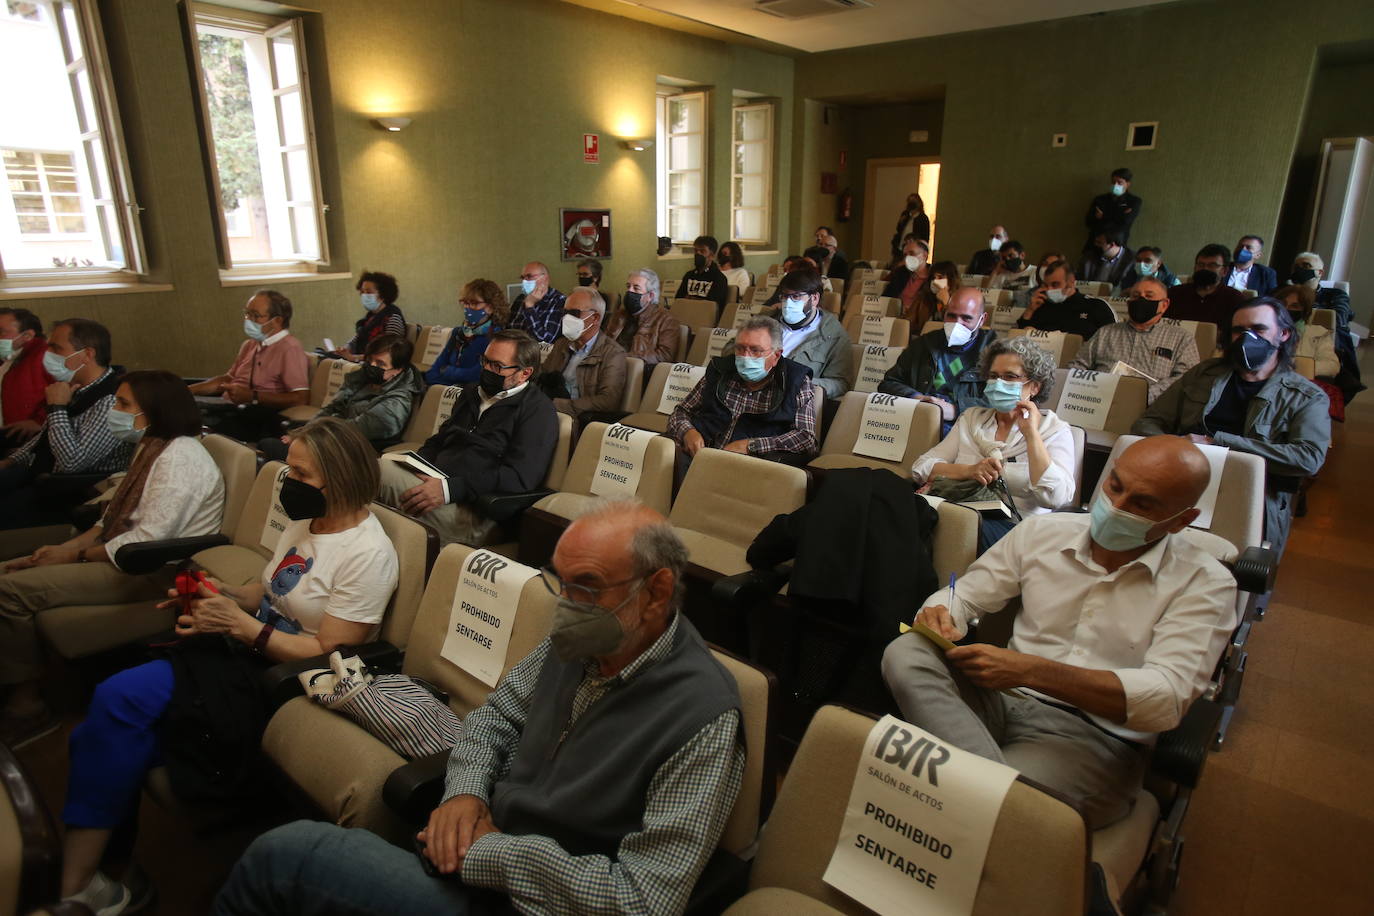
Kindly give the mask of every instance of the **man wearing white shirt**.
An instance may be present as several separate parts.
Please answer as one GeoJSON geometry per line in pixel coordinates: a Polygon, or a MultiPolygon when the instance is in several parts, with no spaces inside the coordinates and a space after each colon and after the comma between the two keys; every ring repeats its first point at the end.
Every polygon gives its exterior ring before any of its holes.
{"type": "Polygon", "coordinates": [[[496,525],[477,511],[476,499],[483,494],[531,492],[542,484],[558,438],[557,413],[552,402],[529,381],[541,358],[539,342],[523,330],[509,329],[494,333],[481,359],[480,383],[463,388],[450,417],[417,451],[420,456],[447,476],[434,477],[416,473],[395,461],[382,458],[380,500],[434,527],[442,543],[483,544],[496,525]]]}
{"type": "Polygon", "coordinates": [[[1017,596],[1023,603],[1007,649],[976,643],[942,652],[916,632],[900,636],[886,649],[882,674],[907,720],[966,750],[1003,762],[1080,804],[1092,829],[1125,817],[1139,788],[1154,736],[1177,726],[1190,704],[1200,696],[1235,624],[1234,578],[1212,557],[1180,540],[1180,533],[1199,515],[1195,505],[1211,477],[1206,457],[1185,438],[1158,435],[1131,445],[1116,461],[1090,514],[1051,514],[1025,520],[972,564],[953,589],[942,589],[930,597],[915,618],[951,640],[961,639],[971,620],[1003,610],[1017,596]]]}
{"type": "Polygon", "coordinates": [[[839,399],[848,391],[852,356],[850,337],[834,314],[819,307],[823,280],[810,266],[788,272],[778,285],[778,309],[763,313],[778,321],[782,328],[783,356],[812,370],[813,379],[824,391],[828,399],[839,399]]]}

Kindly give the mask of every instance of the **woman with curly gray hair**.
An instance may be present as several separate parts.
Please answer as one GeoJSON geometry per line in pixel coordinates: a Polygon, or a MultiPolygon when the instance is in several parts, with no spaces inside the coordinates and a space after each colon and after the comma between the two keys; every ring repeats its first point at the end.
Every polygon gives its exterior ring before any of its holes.
{"type": "MultiPolygon", "coordinates": [[[[1040,405],[1048,398],[1056,366],[1052,356],[1026,336],[996,339],[982,351],[979,367],[989,407],[970,407],[962,412],[946,437],[913,463],[913,479],[927,491],[957,499],[966,493],[980,493],[1002,481],[1020,515],[1041,514],[1070,504],[1075,488],[1075,450],[1070,426],[1040,405]]],[[[1013,518],[984,518],[981,528],[980,553],[1011,529],[1013,518]]]]}

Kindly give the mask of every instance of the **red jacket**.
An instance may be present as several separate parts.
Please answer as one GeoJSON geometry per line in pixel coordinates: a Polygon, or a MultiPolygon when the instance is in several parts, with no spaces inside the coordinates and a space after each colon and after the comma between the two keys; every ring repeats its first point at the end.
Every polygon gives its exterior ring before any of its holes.
{"type": "Polygon", "coordinates": [[[46,417],[45,388],[54,381],[43,366],[43,358],[47,348],[47,340],[39,335],[29,342],[5,374],[0,384],[0,404],[3,408],[3,417],[6,424],[31,419],[41,424],[46,417]]]}

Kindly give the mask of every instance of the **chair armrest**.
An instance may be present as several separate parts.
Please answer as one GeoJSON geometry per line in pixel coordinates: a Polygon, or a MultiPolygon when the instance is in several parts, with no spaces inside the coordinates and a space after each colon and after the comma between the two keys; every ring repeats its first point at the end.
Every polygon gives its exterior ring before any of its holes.
{"type": "Polygon", "coordinates": [[[33,478],[32,485],[49,498],[61,498],[81,496],[88,493],[92,494],[95,486],[109,477],[110,472],[97,472],[93,473],[40,473],[33,478]]]}
{"type": "Polygon", "coordinates": [[[412,761],[393,771],[384,783],[383,798],[388,807],[410,824],[421,826],[427,823],[430,814],[438,805],[443,794],[444,783],[450,752],[445,750],[412,761]]]}
{"type": "Polygon", "coordinates": [[[500,524],[510,521],[543,498],[556,492],[550,489],[540,489],[533,491],[518,493],[497,493],[480,496],[476,501],[479,512],[485,517],[500,524]]]}
{"type": "Polygon", "coordinates": [[[1151,771],[1171,782],[1190,788],[1195,788],[1219,730],[1224,708],[1214,701],[1199,698],[1190,707],[1177,727],[1159,735],[1151,760],[1151,771]]]}
{"type": "Polygon", "coordinates": [[[777,593],[790,578],[792,567],[780,566],[772,569],[755,569],[715,580],[711,587],[711,597],[717,602],[736,609],[743,609],[757,605],[777,593]]]}
{"type": "Polygon", "coordinates": [[[1232,565],[1232,569],[1237,585],[1240,590],[1256,594],[1266,594],[1273,590],[1278,564],[1278,557],[1273,549],[1255,546],[1250,546],[1245,549],[1232,565]]]}
{"type": "Polygon", "coordinates": [[[168,563],[184,560],[205,549],[230,544],[230,539],[221,533],[208,535],[124,544],[115,552],[114,562],[124,572],[138,575],[150,573],[168,563]]]}
{"type": "Polygon", "coordinates": [[[695,884],[684,912],[684,916],[706,916],[723,912],[729,905],[744,895],[748,888],[749,863],[726,851],[717,848],[707,862],[695,884]]]}
{"type": "MultiPolygon", "coordinates": [[[[279,663],[263,671],[261,676],[269,709],[274,711],[296,696],[304,695],[297,676],[302,672],[312,669],[329,667],[329,655],[317,655],[309,658],[279,663]]],[[[338,649],[345,657],[357,655],[366,666],[375,672],[388,673],[399,673],[403,652],[387,641],[377,641],[353,647],[342,646],[338,649]]]]}

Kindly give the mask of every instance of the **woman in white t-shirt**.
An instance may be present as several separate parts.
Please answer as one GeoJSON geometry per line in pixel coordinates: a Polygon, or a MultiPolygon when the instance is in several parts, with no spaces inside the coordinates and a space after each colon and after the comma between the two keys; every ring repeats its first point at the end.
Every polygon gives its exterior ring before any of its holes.
{"type": "Polygon", "coordinates": [[[742,302],[745,291],[753,284],[753,278],[749,272],[744,266],[744,257],[741,248],[737,242],[729,241],[720,246],[717,256],[717,261],[729,284],[736,287],[742,302]]]}
{"type": "Polygon", "coordinates": [[[261,669],[270,664],[313,657],[372,639],[398,581],[396,551],[369,506],[380,484],[375,452],[354,424],[335,418],[320,418],[295,433],[287,458],[289,471],[281,488],[280,504],[291,519],[259,581],[236,587],[211,579],[217,594],[203,586],[176,623],[181,640],[164,657],[117,674],[98,686],[84,722],[71,734],[62,893],[99,911],[130,900],[129,890],[96,870],[113,829],[133,815],[147,769],[165,762],[174,789],[194,787],[199,796],[223,800],[236,789],[251,790],[248,773],[235,784],[234,769],[256,753],[268,712],[254,689],[261,669]],[[190,732],[197,742],[204,731],[213,754],[177,746],[176,735],[190,732]],[[200,776],[193,763],[213,757],[215,773],[200,776]],[[229,746],[213,744],[230,732],[235,737],[229,746]],[[186,710],[200,710],[188,729],[186,710]]]}

